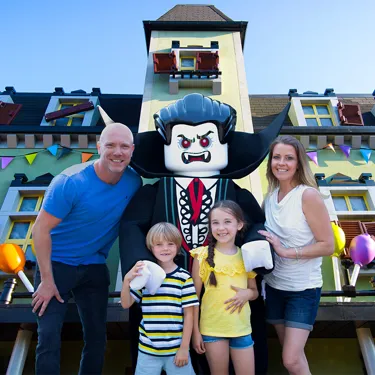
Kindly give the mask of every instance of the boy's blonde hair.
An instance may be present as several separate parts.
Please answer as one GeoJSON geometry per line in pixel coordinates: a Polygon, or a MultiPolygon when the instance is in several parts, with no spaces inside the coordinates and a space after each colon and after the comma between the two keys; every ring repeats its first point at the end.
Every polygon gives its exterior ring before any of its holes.
{"type": "Polygon", "coordinates": [[[180,250],[182,241],[182,237],[178,229],[172,224],[165,222],[161,222],[154,225],[149,231],[146,238],[146,245],[150,252],[157,241],[163,240],[174,243],[178,249],[177,254],[180,254],[180,250]]]}

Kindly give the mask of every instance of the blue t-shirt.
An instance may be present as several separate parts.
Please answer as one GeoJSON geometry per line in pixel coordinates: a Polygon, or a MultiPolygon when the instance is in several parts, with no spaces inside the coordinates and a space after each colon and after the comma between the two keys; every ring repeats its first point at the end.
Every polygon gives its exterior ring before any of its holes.
{"type": "Polygon", "coordinates": [[[62,220],[51,232],[52,244],[51,260],[71,265],[104,264],[110,249],[118,235],[120,220],[123,212],[130,200],[141,185],[141,178],[133,169],[127,167],[119,182],[113,185],[101,181],[94,170],[93,160],[86,163],[75,165],[65,170],[53,179],[48,189],[43,202],[43,209],[50,214],[62,220]]]}

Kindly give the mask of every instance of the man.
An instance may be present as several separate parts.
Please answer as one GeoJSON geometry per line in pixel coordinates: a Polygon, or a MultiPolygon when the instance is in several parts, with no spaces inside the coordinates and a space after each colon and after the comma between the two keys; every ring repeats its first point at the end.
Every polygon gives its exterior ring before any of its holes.
{"type": "Polygon", "coordinates": [[[141,178],[128,166],[134,149],[133,137],[129,128],[118,122],[106,127],[101,134],[97,147],[100,158],[94,162],[89,162],[72,166],[54,178],[46,194],[42,208],[33,227],[33,237],[38,263],[35,281],[36,290],[32,299],[33,312],[37,314],[38,330],[38,343],[36,351],[36,374],[60,374],[60,360],[61,330],[69,298],[73,296],[77,305],[83,328],[84,344],[80,366],[80,374],[100,374],[103,366],[106,341],[106,317],[110,279],[106,261],[109,250],[117,237],[121,215],[135,193],[141,187],[141,178]]]}

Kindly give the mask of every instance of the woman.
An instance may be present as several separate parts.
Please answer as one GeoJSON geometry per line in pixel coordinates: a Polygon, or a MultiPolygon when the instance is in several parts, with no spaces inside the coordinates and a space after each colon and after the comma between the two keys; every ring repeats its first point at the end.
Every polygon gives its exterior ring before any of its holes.
{"type": "Polygon", "coordinates": [[[275,250],[275,264],[274,271],[270,274],[265,276],[266,286],[266,311],[267,321],[274,325],[283,349],[282,351],[283,363],[290,374],[302,375],[310,374],[309,366],[304,351],[306,342],[315,320],[319,304],[322,284],[322,275],[321,270],[322,256],[328,256],[332,254],[334,249],[334,241],[328,213],[317,187],[306,157],[305,149],[300,142],[291,136],[280,136],[271,145],[267,168],[267,177],[269,185],[268,193],[265,201],[266,231],[258,231],[268,240],[275,250]]]}

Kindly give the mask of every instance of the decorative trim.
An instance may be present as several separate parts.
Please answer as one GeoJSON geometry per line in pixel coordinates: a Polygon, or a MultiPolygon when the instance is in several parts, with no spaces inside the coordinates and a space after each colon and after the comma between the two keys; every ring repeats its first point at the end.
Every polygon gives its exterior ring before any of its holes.
{"type": "Polygon", "coordinates": [[[96,149],[96,147],[100,131],[95,134],[65,134],[67,133],[48,134],[0,134],[0,149],[20,149],[24,148],[31,149],[38,149],[47,148],[55,144],[59,144],[62,146],[74,149],[96,149]]]}

